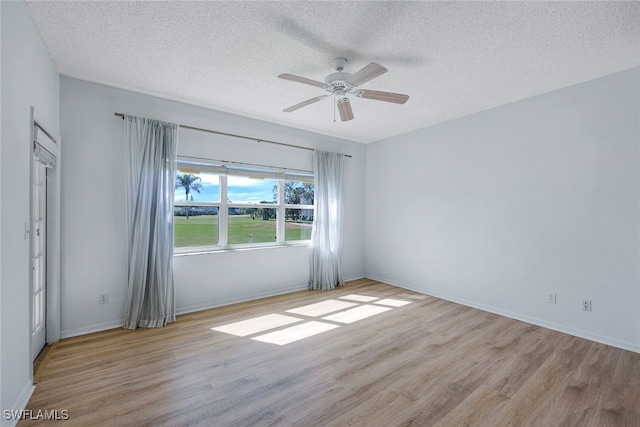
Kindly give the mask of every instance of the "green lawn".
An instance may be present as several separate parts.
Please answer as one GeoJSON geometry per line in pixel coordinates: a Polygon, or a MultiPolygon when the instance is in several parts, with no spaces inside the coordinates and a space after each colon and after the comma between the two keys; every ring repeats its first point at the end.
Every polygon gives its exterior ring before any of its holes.
{"type": "Polygon", "coordinates": [[[253,219],[249,216],[241,215],[229,215],[229,222],[228,241],[230,245],[237,244],[267,242],[276,242],[276,219],[264,220],[260,218],[253,219]]]}
{"type": "Polygon", "coordinates": [[[204,215],[200,216],[191,216],[188,220],[183,216],[174,216],[174,247],[207,246],[216,245],[218,240],[218,219],[217,215],[204,215]]]}
{"type": "MultiPolygon", "coordinates": [[[[205,246],[216,245],[218,240],[218,215],[202,215],[200,216],[191,216],[188,220],[182,216],[174,216],[174,247],[205,246]]],[[[252,219],[248,216],[240,215],[231,215],[229,219],[229,244],[234,244],[266,242],[275,242],[276,234],[276,219],[264,220],[260,218],[252,219]]],[[[305,240],[310,239],[311,231],[311,223],[285,222],[285,237],[286,241],[305,240]]]]}
{"type": "Polygon", "coordinates": [[[311,236],[312,222],[306,222],[308,221],[300,222],[294,222],[287,221],[285,224],[285,241],[307,240],[311,240],[311,236]]]}

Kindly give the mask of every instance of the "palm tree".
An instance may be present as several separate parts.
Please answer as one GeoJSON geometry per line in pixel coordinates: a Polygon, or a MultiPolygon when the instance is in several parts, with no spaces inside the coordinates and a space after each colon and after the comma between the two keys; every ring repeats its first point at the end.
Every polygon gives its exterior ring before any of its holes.
{"type": "MultiPolygon", "coordinates": [[[[193,191],[194,192],[200,193],[203,188],[202,184],[198,182],[201,178],[192,174],[187,173],[183,174],[178,173],[176,176],[175,189],[184,188],[186,197],[185,200],[188,201],[189,199],[189,193],[193,191]]],[[[186,219],[189,220],[189,207],[187,207],[186,212],[186,219]]],[[[193,201],[193,195],[191,199],[193,201]]]]}

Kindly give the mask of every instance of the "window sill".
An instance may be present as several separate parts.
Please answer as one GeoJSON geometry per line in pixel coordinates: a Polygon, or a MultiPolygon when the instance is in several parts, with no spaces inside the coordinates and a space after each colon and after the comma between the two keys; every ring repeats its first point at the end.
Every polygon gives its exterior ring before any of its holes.
{"type": "Polygon", "coordinates": [[[239,252],[259,250],[277,249],[284,248],[306,246],[310,246],[311,242],[309,241],[301,241],[297,242],[293,242],[280,244],[271,244],[259,246],[243,246],[241,245],[225,247],[208,247],[186,248],[182,248],[174,249],[174,257],[188,256],[209,254],[220,253],[239,252]]]}

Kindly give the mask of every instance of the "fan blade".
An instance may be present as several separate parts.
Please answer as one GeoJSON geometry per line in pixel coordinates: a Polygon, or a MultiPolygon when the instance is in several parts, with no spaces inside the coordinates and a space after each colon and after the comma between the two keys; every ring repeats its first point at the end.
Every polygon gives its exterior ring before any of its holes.
{"type": "Polygon", "coordinates": [[[337,103],[339,113],[342,121],[348,121],[354,118],[353,112],[351,107],[349,99],[345,97],[338,100],[337,103]]]}
{"type": "Polygon", "coordinates": [[[321,88],[323,88],[328,85],[324,83],[317,81],[298,76],[290,74],[284,73],[286,74],[281,74],[277,76],[279,78],[305,84],[321,88]]]}
{"type": "Polygon", "coordinates": [[[348,82],[355,86],[358,86],[366,82],[387,72],[388,70],[384,67],[376,63],[370,63],[362,69],[349,78],[348,82]]]}
{"type": "Polygon", "coordinates": [[[302,102],[287,108],[282,111],[284,112],[291,112],[311,104],[321,100],[327,97],[329,95],[323,95],[321,96],[315,97],[302,102]]]}
{"type": "Polygon", "coordinates": [[[371,90],[360,90],[355,93],[355,96],[362,98],[394,103],[399,104],[404,104],[409,99],[408,95],[393,93],[371,90]]]}

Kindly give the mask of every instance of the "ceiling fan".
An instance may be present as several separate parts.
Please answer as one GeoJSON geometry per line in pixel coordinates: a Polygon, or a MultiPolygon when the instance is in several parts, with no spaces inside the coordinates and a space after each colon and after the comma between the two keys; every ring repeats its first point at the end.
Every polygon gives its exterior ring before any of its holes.
{"type": "Polygon", "coordinates": [[[297,82],[321,88],[329,94],[315,97],[294,105],[283,110],[285,112],[292,112],[301,108],[319,101],[331,95],[339,97],[335,104],[339,112],[342,121],[348,121],[354,118],[350,102],[346,95],[351,94],[357,97],[399,104],[403,104],[409,99],[408,95],[364,89],[360,89],[359,86],[383,74],[388,71],[386,68],[376,63],[369,64],[353,75],[343,71],[347,61],[345,58],[336,58],[334,62],[336,72],[329,75],[321,82],[290,74],[279,74],[278,78],[297,82]]]}

